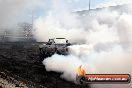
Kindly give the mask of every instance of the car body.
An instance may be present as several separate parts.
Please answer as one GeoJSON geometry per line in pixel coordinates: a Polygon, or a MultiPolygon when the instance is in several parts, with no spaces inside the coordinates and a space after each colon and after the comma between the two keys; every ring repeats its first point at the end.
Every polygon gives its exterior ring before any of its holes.
{"type": "Polygon", "coordinates": [[[69,41],[64,38],[52,38],[54,39],[49,39],[49,41],[44,44],[39,46],[39,50],[41,55],[43,55],[43,57],[51,56],[56,53],[56,54],[63,55],[68,55],[69,54],[68,47],[68,46],[72,45],[68,42],[69,41]]]}

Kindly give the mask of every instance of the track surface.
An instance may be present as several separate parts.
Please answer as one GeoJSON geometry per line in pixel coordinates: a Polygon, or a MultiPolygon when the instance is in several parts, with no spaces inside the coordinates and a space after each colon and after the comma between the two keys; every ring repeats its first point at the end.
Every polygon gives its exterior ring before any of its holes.
{"type": "MultiPolygon", "coordinates": [[[[21,43],[16,42],[14,43],[0,43],[0,73],[0,80],[13,81],[9,79],[12,78],[17,81],[21,82],[25,87],[25,85],[29,88],[85,88],[70,82],[68,82],[60,78],[60,73],[50,72],[46,72],[44,65],[42,65],[43,58],[40,57],[38,53],[38,47],[39,43],[21,43]],[[4,77],[3,79],[3,75],[4,73],[4,77]]],[[[18,87],[21,88],[26,88],[24,87],[18,87]]],[[[15,82],[10,82],[13,83],[15,82]]],[[[17,83],[16,85],[18,85],[17,83]]],[[[8,88],[7,86],[6,88],[8,88]]],[[[13,86],[12,88],[14,88],[13,86]]]]}

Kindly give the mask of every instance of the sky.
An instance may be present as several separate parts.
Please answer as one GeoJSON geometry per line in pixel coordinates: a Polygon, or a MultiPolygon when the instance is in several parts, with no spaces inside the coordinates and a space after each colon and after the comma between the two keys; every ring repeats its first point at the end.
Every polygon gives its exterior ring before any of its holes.
{"type": "MultiPolygon", "coordinates": [[[[89,0],[42,0],[45,2],[43,4],[45,5],[43,5],[46,10],[50,8],[52,6],[52,2],[58,2],[56,3],[60,2],[58,3],[62,2],[60,3],[64,5],[71,11],[76,11],[81,10],[88,9],[89,5],[89,0]]],[[[132,2],[132,0],[90,0],[91,4],[91,8],[95,9],[96,8],[106,7],[107,6],[120,4],[124,3],[128,3],[132,2]]]]}
{"type": "MultiPolygon", "coordinates": [[[[79,10],[88,9],[89,5],[89,0],[55,0],[56,2],[60,2],[66,6],[67,6],[67,8],[71,11],[75,11],[79,10]]],[[[91,8],[96,8],[96,6],[102,3],[104,3],[108,1],[111,1],[109,0],[90,0],[91,4],[91,8]]],[[[45,7],[46,9],[50,8],[51,5],[52,7],[52,1],[54,0],[45,0],[44,4],[45,3],[48,3],[44,5],[47,5],[45,7]]]]}
{"type": "MultiPolygon", "coordinates": [[[[70,0],[70,1],[69,0],[67,0],[67,5],[69,5],[70,6],[70,8],[72,11],[84,10],[84,9],[86,10],[86,9],[89,9],[89,0],[70,0]],[[68,2],[69,1],[69,2],[68,2]],[[71,2],[70,2],[71,1],[71,2]]],[[[91,8],[96,8],[97,5],[101,3],[104,3],[106,0],[90,0],[91,3],[91,8]]]]}
{"type": "MultiPolygon", "coordinates": [[[[41,8],[37,9],[37,14],[36,12],[37,16],[40,15],[44,14],[45,13],[51,9],[53,4],[53,2],[58,3],[60,3],[64,5],[63,7],[64,7],[70,11],[72,12],[76,11],[87,10],[89,9],[89,0],[41,0],[43,1],[42,6],[44,6],[40,9],[41,8]]],[[[132,0],[90,0],[91,4],[91,7],[92,9],[106,7],[111,6],[119,4],[132,2],[132,0]]]]}
{"type": "MultiPolygon", "coordinates": [[[[59,3],[58,5],[62,4],[61,5],[60,7],[64,7],[65,8],[70,12],[80,11],[84,10],[88,10],[89,8],[89,0],[41,0],[44,2],[40,4],[41,7],[40,7],[34,10],[33,9],[34,14],[34,18],[36,18],[40,16],[45,16],[47,12],[51,10],[52,8],[53,10],[53,3],[59,3]]],[[[132,0],[90,0],[91,4],[91,9],[101,8],[104,7],[113,6],[119,4],[129,3],[132,2],[132,0]]],[[[31,19],[31,14],[32,14],[30,10],[29,12],[28,12],[30,16],[29,15],[29,19],[31,19]]]]}
{"type": "MultiPolygon", "coordinates": [[[[64,6],[63,7],[67,9],[71,12],[79,11],[84,10],[88,10],[89,8],[89,0],[55,0],[55,1],[63,4],[64,6]]],[[[52,7],[53,3],[51,2],[54,0],[44,0],[43,4],[42,2],[43,6],[42,4],[43,7],[37,8],[39,9],[34,10],[34,14],[37,16],[46,15],[44,14],[48,12],[46,11],[49,11],[52,7]]],[[[94,9],[100,4],[106,2],[106,0],[90,0],[91,2],[91,8],[94,9]]]]}

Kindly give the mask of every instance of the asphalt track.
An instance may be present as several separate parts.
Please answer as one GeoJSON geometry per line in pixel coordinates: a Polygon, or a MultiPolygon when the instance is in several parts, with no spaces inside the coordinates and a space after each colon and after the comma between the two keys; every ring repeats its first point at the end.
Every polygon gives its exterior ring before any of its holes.
{"type": "Polygon", "coordinates": [[[60,74],[62,73],[51,72],[48,72],[46,71],[44,66],[42,63],[42,62],[44,58],[41,58],[39,54],[38,45],[42,43],[32,42],[2,42],[4,43],[0,43],[0,88],[36,88],[90,88],[87,86],[83,86],[77,85],[71,82],[65,81],[64,79],[60,78],[60,74]],[[2,86],[7,84],[10,84],[7,86],[2,86]],[[10,85],[14,86],[13,87],[9,87],[9,86],[10,85]]]}

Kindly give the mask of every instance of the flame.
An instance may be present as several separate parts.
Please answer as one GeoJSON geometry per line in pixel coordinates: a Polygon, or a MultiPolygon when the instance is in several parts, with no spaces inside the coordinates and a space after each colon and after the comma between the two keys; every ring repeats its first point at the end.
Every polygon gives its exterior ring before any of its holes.
{"type": "Polygon", "coordinates": [[[78,75],[85,75],[86,73],[84,69],[83,69],[81,64],[78,68],[78,75]]]}

